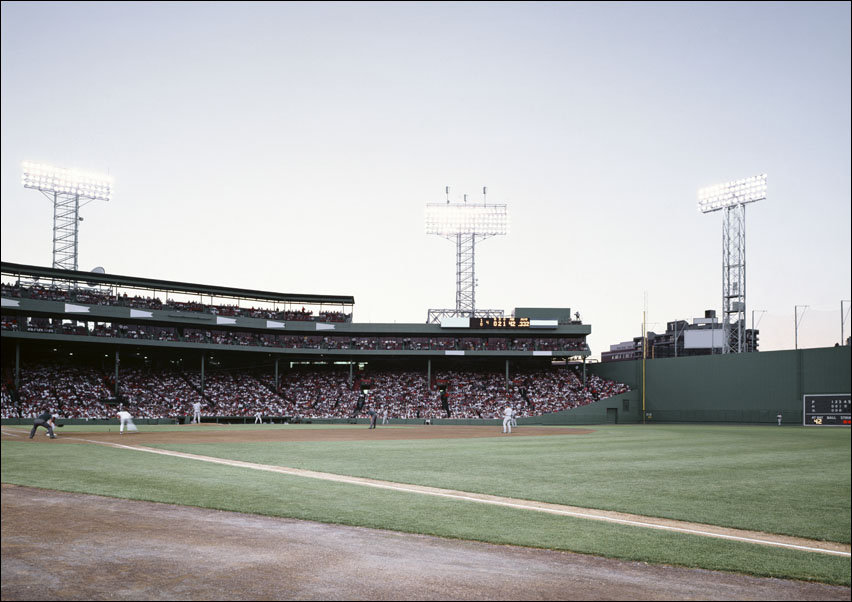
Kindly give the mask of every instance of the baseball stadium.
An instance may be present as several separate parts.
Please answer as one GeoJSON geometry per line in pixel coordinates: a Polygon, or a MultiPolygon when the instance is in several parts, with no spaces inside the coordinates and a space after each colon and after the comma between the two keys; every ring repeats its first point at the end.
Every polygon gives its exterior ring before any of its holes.
{"type": "Polygon", "coordinates": [[[849,600],[850,590],[850,347],[593,362],[586,339],[593,329],[569,308],[517,307],[511,316],[441,317],[424,324],[358,322],[352,296],[283,293],[97,272],[2,263],[2,599],[746,599],[849,600]]]}

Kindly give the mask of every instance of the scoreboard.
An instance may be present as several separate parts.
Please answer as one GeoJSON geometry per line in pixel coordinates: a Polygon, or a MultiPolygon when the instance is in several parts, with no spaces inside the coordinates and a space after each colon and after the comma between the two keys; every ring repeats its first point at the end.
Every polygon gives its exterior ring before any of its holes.
{"type": "Polygon", "coordinates": [[[495,328],[518,329],[529,329],[531,325],[530,319],[525,317],[521,318],[487,317],[469,318],[469,328],[495,328]]]}
{"type": "Polygon", "coordinates": [[[852,426],[852,403],[850,394],[813,394],[803,396],[803,418],[805,426],[852,426]]]}

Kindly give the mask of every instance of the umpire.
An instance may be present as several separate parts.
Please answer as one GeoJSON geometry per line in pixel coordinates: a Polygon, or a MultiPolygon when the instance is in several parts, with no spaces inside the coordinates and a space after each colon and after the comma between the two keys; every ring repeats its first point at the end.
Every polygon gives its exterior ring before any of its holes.
{"type": "Polygon", "coordinates": [[[33,438],[39,426],[42,426],[48,430],[49,437],[52,439],[56,438],[53,428],[53,420],[58,415],[52,415],[50,411],[46,411],[35,419],[29,437],[31,439],[33,438]]]}

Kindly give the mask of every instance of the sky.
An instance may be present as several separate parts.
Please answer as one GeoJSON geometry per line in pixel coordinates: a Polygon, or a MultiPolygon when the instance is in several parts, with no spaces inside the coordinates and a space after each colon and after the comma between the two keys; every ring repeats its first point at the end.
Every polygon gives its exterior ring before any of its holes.
{"type": "Polygon", "coordinates": [[[798,314],[798,347],[830,347],[852,332],[850,137],[850,2],[549,2],[400,3],[238,2],[2,2],[2,115],[0,125],[2,261],[51,266],[53,203],[21,183],[21,163],[35,161],[107,174],[114,180],[112,200],[88,202],[80,212],[79,270],[102,266],[107,273],[293,293],[353,295],[355,322],[425,323],[428,309],[455,307],[455,243],[424,231],[425,204],[450,201],[480,202],[486,185],[488,202],[508,204],[510,231],[476,245],[476,308],[569,307],[591,326],[592,357],[642,333],[643,315],[649,331],[663,332],[667,321],[699,317],[722,304],[722,214],[698,211],[698,189],[766,172],[767,199],[746,206],[746,319],[760,329],[760,350],[794,349],[798,314]]]}

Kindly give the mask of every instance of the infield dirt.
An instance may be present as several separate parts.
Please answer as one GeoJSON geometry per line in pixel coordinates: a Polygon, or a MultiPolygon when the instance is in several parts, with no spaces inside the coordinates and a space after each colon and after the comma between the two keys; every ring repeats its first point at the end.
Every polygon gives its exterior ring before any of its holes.
{"type": "Polygon", "coordinates": [[[849,588],[621,561],[569,553],[489,544],[154,503],[2,485],[2,600],[367,600],[850,600],[849,588]]]}
{"type": "MultiPolygon", "coordinates": [[[[447,439],[463,439],[493,437],[526,437],[560,435],[581,435],[593,433],[592,429],[564,427],[528,427],[515,430],[512,434],[502,434],[500,427],[474,426],[392,426],[369,429],[365,426],[357,428],[263,428],[231,428],[223,424],[204,423],[197,425],[176,427],[172,430],[145,431],[144,427],[137,433],[119,434],[117,425],[109,433],[101,430],[88,432],[77,430],[59,433],[59,437],[50,444],[63,442],[74,443],[83,438],[90,440],[116,442],[139,445],[158,443],[226,443],[288,441],[351,441],[374,440],[447,439]]],[[[40,439],[47,439],[39,430],[40,439]]]]}

